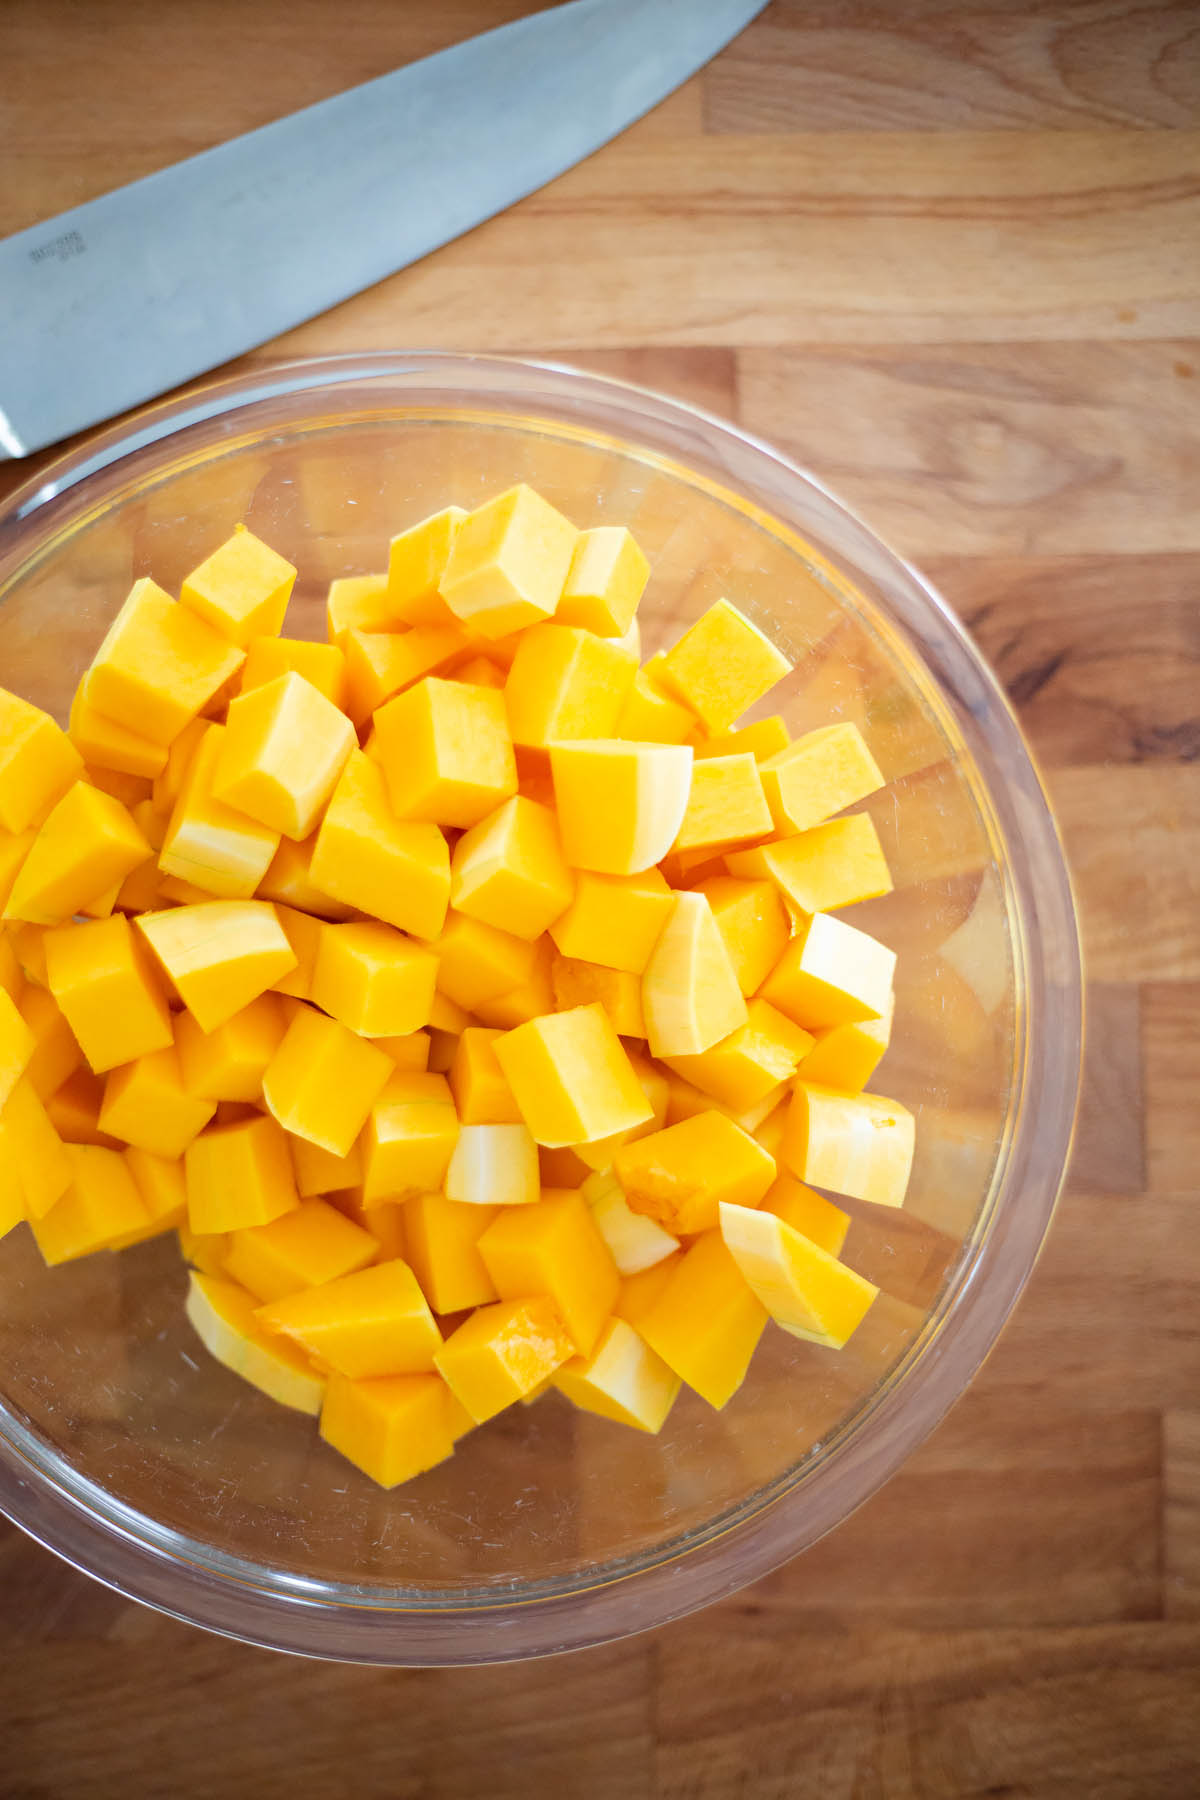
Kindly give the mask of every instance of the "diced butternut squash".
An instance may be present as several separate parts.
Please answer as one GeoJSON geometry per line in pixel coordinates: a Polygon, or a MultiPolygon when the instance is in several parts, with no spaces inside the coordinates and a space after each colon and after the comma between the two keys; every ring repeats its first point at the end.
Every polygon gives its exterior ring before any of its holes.
{"type": "Polygon", "coordinates": [[[280,633],[297,572],[296,568],[242,525],[237,525],[233,534],[184,579],[180,593],[181,603],[230,642],[244,648],[253,638],[280,633]]]}
{"type": "Polygon", "coordinates": [[[791,1335],[835,1348],[842,1348],[859,1325],[878,1293],[878,1288],[811,1241],[777,1215],[724,1203],[720,1210],[721,1235],[750,1288],[774,1318],[791,1335]]]}
{"type": "Polygon", "coordinates": [[[702,1113],[620,1147],[614,1155],[613,1170],[632,1209],[660,1222],[674,1236],[689,1235],[715,1227],[721,1201],[756,1207],[776,1179],[776,1162],[752,1137],[721,1112],[702,1113]]]}
{"type": "Polygon", "coordinates": [[[687,808],[672,848],[677,853],[742,843],[768,835],[773,827],[757,765],[752,753],[742,753],[723,757],[710,757],[694,764],[687,808]]]}
{"type": "Polygon", "coordinates": [[[113,1246],[119,1248],[186,1225],[186,1182],[183,1158],[167,1159],[131,1146],[125,1153],[125,1159],[147,1212],[146,1224],[113,1246]]]}
{"type": "MultiPolygon", "coordinates": [[[[356,908],[331,896],[315,884],[312,875],[312,863],[318,839],[316,833],[299,843],[283,837],[256,891],[258,897],[328,921],[345,921],[355,916],[356,908]]],[[[349,763],[336,791],[345,792],[349,763]]]]}
{"type": "Polygon", "coordinates": [[[558,1010],[569,1010],[579,1006],[597,1003],[603,1007],[618,1035],[642,1038],[647,1035],[642,1004],[640,978],[634,974],[575,959],[556,957],[552,966],[552,976],[555,1005],[558,1010]]]}
{"type": "Polygon", "coordinates": [[[622,1279],[621,1287],[613,1314],[638,1328],[641,1319],[665,1289],[683,1258],[683,1250],[677,1250],[664,1259],[622,1279]]]}
{"type": "Polygon", "coordinates": [[[407,1201],[404,1211],[408,1260],[433,1311],[443,1315],[495,1301],[500,1296],[477,1249],[480,1238],[498,1216],[498,1207],[453,1201],[439,1194],[423,1194],[407,1201]]]}
{"type": "Polygon", "coordinates": [[[555,1004],[551,974],[553,956],[551,942],[544,936],[527,946],[531,953],[527,971],[518,985],[504,993],[477,1002],[474,1009],[475,1016],[484,1026],[508,1030],[554,1010],[555,1004]]]}
{"type": "Polygon", "coordinates": [[[361,1142],[357,1139],[345,1157],[337,1156],[304,1138],[289,1136],[289,1146],[299,1194],[304,1198],[337,1194],[361,1186],[363,1169],[361,1142]]]}
{"type": "Polygon", "coordinates": [[[347,631],[384,632],[396,629],[398,621],[389,601],[387,573],[383,572],[335,579],[329,585],[326,604],[327,635],[331,644],[341,647],[347,631]]]}
{"type": "Polygon", "coordinates": [[[772,1213],[832,1256],[840,1256],[851,1223],[849,1215],[827,1198],[798,1180],[784,1169],[762,1202],[761,1211],[772,1213]]]}
{"type": "Polygon", "coordinates": [[[90,1145],[67,1145],[64,1150],[70,1166],[70,1186],[42,1216],[30,1216],[31,1228],[45,1264],[56,1265],[102,1249],[113,1248],[117,1242],[147,1223],[147,1211],[124,1157],[119,1152],[90,1145]]]}
{"type": "Polygon", "coordinates": [[[614,876],[581,871],[577,879],[574,896],[568,907],[548,928],[560,955],[640,975],[644,971],[655,945],[674,907],[674,896],[658,869],[652,868],[636,875],[614,876]]]}
{"type": "Polygon", "coordinates": [[[17,1083],[30,1067],[36,1048],[36,1041],[32,1031],[8,993],[0,988],[0,1110],[4,1106],[17,1083]]]}
{"type": "Polygon", "coordinates": [[[100,1128],[112,1137],[166,1159],[179,1158],[193,1138],[209,1123],[216,1109],[216,1101],[200,1099],[187,1091],[183,1081],[179,1056],[174,1044],[116,1068],[108,1075],[99,1120],[100,1128]]]}
{"type": "Polygon", "coordinates": [[[749,1001],[747,1022],[701,1055],[666,1058],[670,1067],[696,1087],[738,1113],[752,1107],[792,1077],[802,1056],[813,1045],[812,1035],[760,997],[749,1001]]]}
{"type": "Polygon", "coordinates": [[[540,1183],[537,1146],[524,1123],[461,1125],[445,1176],[446,1197],[461,1204],[523,1206],[539,1201],[540,1183]]]}
{"type": "Polygon", "coordinates": [[[802,833],[881,788],[884,779],[855,723],[840,723],[813,730],[765,760],[762,765],[763,784],[777,833],[802,833]]]}
{"type": "Polygon", "coordinates": [[[751,753],[760,765],[787,748],[791,740],[787,727],[781,716],[775,715],[755,721],[739,729],[701,738],[695,743],[695,755],[698,760],[744,753],[751,753]]]}
{"type": "Polygon", "coordinates": [[[896,954],[868,934],[831,915],[818,913],[802,924],[762,988],[762,997],[800,1024],[813,1031],[867,1019],[882,1019],[890,1010],[896,954]]]}
{"type": "MultiPolygon", "coordinates": [[[[601,1138],[579,1143],[573,1147],[572,1155],[590,1172],[609,1170],[616,1150],[622,1144],[660,1129],[666,1122],[671,1077],[654,1062],[630,1049],[629,1054],[630,1063],[651,1111],[651,1117],[637,1126],[601,1138]]],[[[586,1178],[583,1174],[554,1185],[580,1186],[586,1178]]]]}
{"type": "Polygon", "coordinates": [[[619,1318],[609,1319],[590,1357],[573,1359],[556,1372],[552,1383],[577,1406],[603,1417],[654,1434],[660,1431],[681,1387],[680,1379],[627,1322],[619,1318]]]}
{"type": "Polygon", "coordinates": [[[666,692],[657,682],[651,664],[660,659],[653,659],[637,671],[625,697],[613,734],[617,739],[677,745],[692,744],[700,730],[699,722],[690,710],[666,692]]]}
{"type": "Polygon", "coordinates": [[[583,1185],[583,1196],[591,1207],[593,1219],[605,1242],[622,1277],[630,1276],[659,1263],[679,1249],[679,1240],[648,1215],[632,1210],[614,1171],[609,1169],[595,1172],[583,1185]]]}
{"type": "Polygon", "coordinates": [[[500,997],[530,978],[536,955],[534,944],[462,914],[452,913],[437,942],[438,958],[437,990],[466,1011],[474,1011],[485,1001],[500,997]]]}
{"type": "Polygon", "coordinates": [[[104,1081],[87,1067],[80,1067],[45,1102],[45,1112],[53,1128],[65,1143],[92,1144],[115,1150],[123,1149],[121,1141],[102,1131],[98,1122],[104,1095],[104,1081]]]}
{"type": "Polygon", "coordinates": [[[0,827],[16,835],[41,824],[54,807],[84,774],[83,758],[50,715],[16,695],[0,687],[0,827]]]}
{"type": "Polygon", "coordinates": [[[335,900],[371,914],[389,924],[423,938],[437,937],[445,922],[451,887],[450,851],[436,823],[397,819],[389,801],[382,770],[365,754],[352,751],[318,831],[309,869],[312,885],[335,900]]]}
{"type": "Polygon", "coordinates": [[[859,813],[832,820],[798,834],[755,848],[730,853],[726,860],[730,873],[739,877],[772,879],[793,907],[805,913],[829,911],[891,892],[892,882],[874,824],[868,815],[859,813]]]}
{"type": "Polygon", "coordinates": [[[310,995],[315,1004],[360,1036],[375,1038],[413,1033],[429,1022],[438,971],[437,955],[388,926],[371,921],[321,925],[310,995]]]}
{"type": "Polygon", "coordinates": [[[616,526],[603,526],[579,532],[555,616],[562,625],[582,627],[602,638],[622,639],[632,624],[651,570],[645,556],[628,529],[616,526]]]}
{"type": "Polygon", "coordinates": [[[889,991],[886,1009],[880,1017],[830,1026],[818,1032],[813,1046],[801,1060],[797,1072],[803,1081],[852,1093],[861,1092],[870,1080],[889,1046],[895,995],[889,991]]]}
{"type": "Polygon", "coordinates": [[[555,613],[569,570],[578,534],[575,527],[533,490],[522,484],[508,490],[470,513],[457,530],[440,584],[440,592],[453,613],[481,636],[494,639],[549,618],[555,613]]]}
{"type": "Polygon", "coordinates": [[[308,1199],[270,1223],[231,1232],[226,1271],[262,1304],[336,1280],[370,1264],[378,1255],[378,1245],[369,1232],[320,1199],[308,1199]]]}
{"type": "Polygon", "coordinates": [[[453,544],[467,515],[464,509],[452,505],[421,521],[390,540],[386,599],[395,619],[413,626],[444,623],[454,618],[439,591],[453,544]]]}
{"type": "Polygon", "coordinates": [[[297,841],[305,839],[315,827],[356,741],[353,727],[345,714],[300,675],[289,672],[232,700],[211,779],[215,797],[273,831],[297,841]]]}
{"type": "Polygon", "coordinates": [[[47,976],[50,989],[94,1072],[100,1073],[167,1047],[174,1041],[167,1005],[147,955],[128,920],[118,915],[106,920],[60,928],[45,935],[47,976]]]}
{"type": "Polygon", "coordinates": [[[397,1072],[390,1077],[372,1108],[363,1137],[363,1199],[368,1206],[407,1198],[411,1195],[438,1191],[442,1186],[460,1128],[449,1087],[444,1077],[436,1074],[416,1075],[397,1072]]]}
{"type": "Polygon", "coordinates": [[[618,876],[643,872],[661,860],[673,843],[687,808],[692,772],[692,752],[688,746],[628,742],[606,739],[551,744],[550,757],[560,829],[566,858],[570,866],[618,876]]]}
{"type": "Polygon", "coordinates": [[[312,915],[289,906],[276,904],[276,914],[296,961],[295,967],[287,971],[272,984],[272,992],[292,998],[307,1001],[313,1000],[312,986],[323,933],[326,922],[312,915]]]}
{"type": "Polygon", "coordinates": [[[452,621],[446,624],[419,626],[397,632],[380,633],[346,632],[341,640],[346,667],[346,709],[360,730],[385,702],[427,676],[442,671],[457,658],[462,656],[470,641],[461,627],[452,621]]]}
{"type": "Polygon", "coordinates": [[[71,742],[90,768],[106,770],[152,780],[162,773],[168,760],[167,747],[143,736],[126,724],[106,717],[92,705],[89,693],[90,679],[85,675],[77,688],[71,705],[68,732],[71,742]]]}
{"type": "Polygon", "coordinates": [[[296,965],[296,959],[272,905],[259,901],[213,901],[138,916],[137,926],[182,1001],[204,1031],[215,1031],[296,965]]]}
{"type": "Polygon", "coordinates": [[[643,975],[642,999],[650,1051],[660,1057],[698,1055],[747,1022],[747,1007],[731,960],[707,899],[701,893],[683,892],[675,896],[672,912],[654,948],[643,975]]]}
{"type": "Polygon", "coordinates": [[[239,693],[245,694],[288,673],[299,675],[337,707],[344,709],[346,697],[346,671],[344,654],[336,645],[272,636],[257,636],[248,641],[245,662],[240,673],[239,693]]]}
{"type": "Polygon", "coordinates": [[[263,1098],[272,1115],[287,1132],[306,1139],[339,1156],[347,1155],[394,1070],[386,1054],[334,1019],[303,1005],[299,1006],[263,1077],[263,1098]]]}
{"type": "Polygon", "coordinates": [[[268,1223],[297,1207],[299,1200],[284,1132],[272,1118],[257,1114],[236,1124],[211,1126],[192,1141],[185,1153],[189,1229],[202,1235],[230,1232],[268,1223]]]}
{"type": "Polygon", "coordinates": [[[385,1490],[392,1488],[445,1460],[453,1453],[455,1434],[452,1427],[451,1394],[439,1375],[405,1375],[352,1380],[336,1372],[330,1377],[320,1417],[320,1434],[325,1441],[385,1490]]]}
{"type": "Polygon", "coordinates": [[[627,1054],[602,1007],[595,1004],[533,1019],[496,1040],[495,1052],[525,1121],[537,1143],[552,1147],[584,1142],[634,1128],[653,1116],[627,1054]]]}
{"type": "Polygon", "coordinates": [[[636,655],[622,648],[618,640],[604,638],[577,627],[553,623],[535,627],[523,635],[506,680],[505,698],[509,727],[515,745],[541,748],[566,740],[603,738],[612,735],[637,668],[636,655]]]}
{"type": "Polygon", "coordinates": [[[89,677],[89,700],[96,710],[122,724],[134,721],[141,735],[168,746],[240,668],[245,653],[188,606],[177,604],[150,579],[137,580],[94,658],[89,677]]]}
{"type": "Polygon", "coordinates": [[[165,874],[184,880],[212,895],[228,898],[250,898],[269,868],[281,842],[279,832],[233,807],[216,795],[215,786],[228,728],[210,723],[194,750],[170,816],[159,855],[159,866],[165,874]]]}
{"type": "Polygon", "coordinates": [[[897,1207],[903,1205],[914,1149],[914,1121],[911,1113],[896,1101],[872,1093],[847,1094],[796,1081],[785,1125],[782,1147],[782,1160],[802,1181],[875,1204],[897,1207]]]}
{"type": "Polygon", "coordinates": [[[495,1041],[503,1034],[497,1029],[467,1027],[458,1039],[448,1074],[449,1085],[462,1125],[515,1124],[521,1123],[521,1114],[495,1053],[495,1041]]]}
{"type": "Polygon", "coordinates": [[[373,1265],[259,1307],[257,1317],[263,1328],[288,1338],[308,1354],[350,1379],[431,1372],[443,1339],[413,1272],[404,1261],[393,1260],[373,1265]]]}
{"type": "Polygon", "coordinates": [[[32,1035],[34,1047],[26,1072],[29,1081],[43,1103],[83,1064],[83,1053],[66,1017],[47,989],[29,983],[19,995],[18,1006],[21,1016],[32,1035]]]}
{"type": "Polygon", "coordinates": [[[565,861],[556,821],[550,809],[517,794],[466,831],[456,844],[451,860],[451,903],[457,911],[510,934],[531,940],[538,937],[570,906],[575,880],[565,861]]]}
{"type": "Polygon", "coordinates": [[[724,1406],[741,1385],[769,1314],[749,1286],[717,1230],[706,1231],[670,1268],[660,1290],[638,1314],[634,1324],[639,1335],[686,1384],[718,1410],[724,1406]]]}
{"type": "Polygon", "coordinates": [[[774,883],[768,880],[742,880],[726,875],[718,875],[699,881],[698,889],[707,899],[735,971],[739,987],[746,997],[755,994],[785,951],[791,931],[791,919],[774,883]]]}
{"type": "Polygon", "coordinates": [[[215,1359],[277,1402],[315,1417],[321,1411],[326,1384],[303,1353],[297,1352],[287,1339],[273,1337],[258,1326],[254,1297],[234,1282],[214,1274],[192,1271],[186,1305],[187,1316],[201,1342],[215,1359]]]}
{"type": "Polygon", "coordinates": [[[7,1194],[19,1188],[23,1216],[33,1220],[41,1218],[60,1200],[72,1180],[73,1166],[61,1139],[27,1076],[17,1083],[0,1112],[0,1170],[4,1171],[7,1194]]]}
{"type": "Polygon", "coordinates": [[[111,889],[152,855],[151,847],[122,803],[80,780],[55,804],[35,836],[15,877],[4,912],[5,919],[57,926],[111,889]]]}
{"type": "Polygon", "coordinates": [[[274,993],[263,993],[210,1032],[201,1029],[189,1012],[180,1014],[174,1023],[182,1077],[187,1091],[202,1100],[256,1104],[261,1100],[263,1075],[284,1036],[288,1022],[274,993]]]}
{"type": "Polygon", "coordinates": [[[393,809],[399,818],[430,821],[443,826],[467,827],[478,822],[518,790],[515,759],[502,696],[492,690],[429,676],[390,700],[374,715],[378,749],[393,809]]]}
{"type": "Polygon", "coordinates": [[[451,1390],[476,1423],[481,1423],[531,1393],[575,1353],[575,1347],[552,1300],[541,1295],[480,1306],[454,1331],[436,1354],[436,1365],[451,1390]]]}
{"type": "Polygon", "coordinates": [[[661,665],[661,682],[699,717],[709,733],[724,732],[791,669],[787,658],[731,603],[723,599],[710,608],[665,655],[661,665]]]}

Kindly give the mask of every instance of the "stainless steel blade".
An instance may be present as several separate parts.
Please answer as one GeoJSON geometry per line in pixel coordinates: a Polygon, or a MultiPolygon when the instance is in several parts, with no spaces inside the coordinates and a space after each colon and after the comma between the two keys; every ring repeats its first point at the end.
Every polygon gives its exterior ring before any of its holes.
{"type": "Polygon", "coordinates": [[[0,456],[19,457],[122,411],[272,338],[423,256],[538,188],[622,131],[703,65],[760,10],[765,0],[570,0],[371,81],[0,241],[0,456]]]}

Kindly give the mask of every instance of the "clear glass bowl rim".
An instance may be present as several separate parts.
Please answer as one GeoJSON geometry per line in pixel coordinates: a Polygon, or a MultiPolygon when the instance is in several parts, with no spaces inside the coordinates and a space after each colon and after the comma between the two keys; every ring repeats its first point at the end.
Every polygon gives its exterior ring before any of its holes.
{"type": "Polygon", "coordinates": [[[344,355],[265,365],[146,409],[118,428],[94,436],[32,477],[0,509],[0,569],[23,556],[46,508],[90,482],[99,498],[120,486],[122,464],[155,443],[222,422],[231,435],[246,412],[298,397],[362,388],[377,412],[381,387],[396,411],[437,400],[582,427],[702,471],[784,520],[798,497],[835,523],[842,540],[837,555],[887,573],[890,611],[950,699],[1004,838],[1026,1018],[1018,1080],[1022,1101],[988,1230],[947,1313],[922,1334],[878,1403],[866,1406],[842,1440],[783,1493],[757,1497],[679,1554],[651,1556],[595,1583],[583,1576],[568,1591],[499,1593],[489,1605],[417,1604],[389,1590],[307,1580],[208,1551],[54,1470],[22,1422],[0,1405],[0,1510],[45,1547],[116,1591],[185,1621],[256,1645],[308,1656],[393,1666],[445,1666],[507,1660],[582,1648],[662,1624],[733,1593],[808,1548],[872,1495],[940,1421],[983,1363],[1032,1270],[1052,1217],[1069,1158],[1081,1069],[1083,990],[1079,937],[1069,875],[1045,790],[1006,697],[961,625],[937,592],[815,477],[763,442],[701,409],[630,384],[545,361],[436,351],[344,355]]]}

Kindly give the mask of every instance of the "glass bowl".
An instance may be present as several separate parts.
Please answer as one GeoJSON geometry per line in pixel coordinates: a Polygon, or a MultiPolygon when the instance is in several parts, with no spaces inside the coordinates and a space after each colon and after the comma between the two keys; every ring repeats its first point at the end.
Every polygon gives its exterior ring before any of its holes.
{"type": "Polygon", "coordinates": [[[1029,1273],[1050,1220],[1069,1148],[1080,1069],[1081,987],[1077,929],[1061,849],[1038,775],[994,677],[937,594],[814,479],[725,423],[639,389],[558,367],[427,352],[344,357],[264,369],[157,408],[58,461],[12,497],[0,518],[0,680],[64,720],[71,690],[134,578],[149,573],[168,590],[242,519],[301,569],[288,631],[318,638],[329,579],[382,566],[390,533],[452,500],[468,508],[516,480],[531,483],[580,525],[628,523],[654,566],[641,617],[647,655],[724,594],[757,619],[797,666],[759,711],[782,711],[793,734],[840,718],[859,722],[888,781],[869,803],[891,861],[896,892],[852,915],[899,951],[895,1040],[872,1086],[914,1109],[919,1147],[904,1211],[856,1205],[844,1256],[882,1289],[866,1321],[840,1354],[767,1329],[744,1387],[721,1413],[685,1392],[657,1439],[576,1412],[557,1394],[511,1410],[465,1440],[450,1461],[387,1495],[320,1443],[311,1420],[275,1406],[206,1357],[183,1317],[185,1275],[174,1237],[46,1271],[24,1226],[0,1243],[0,1508],[46,1546],[121,1592],[211,1629],[291,1652],[396,1665],[473,1663],[577,1648],[660,1623],[732,1592],[810,1545],[868,1497],[936,1423],[980,1366],[1029,1273]]]}

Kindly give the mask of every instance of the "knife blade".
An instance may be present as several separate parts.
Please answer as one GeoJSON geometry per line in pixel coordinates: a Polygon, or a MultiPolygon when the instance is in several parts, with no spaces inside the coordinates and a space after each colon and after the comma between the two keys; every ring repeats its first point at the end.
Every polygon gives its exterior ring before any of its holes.
{"type": "Polygon", "coordinates": [[[530,193],[620,133],[703,65],[760,11],[765,0],[569,0],[379,77],[0,240],[0,459],[21,457],[118,413],[247,351],[411,263],[530,193]]]}

